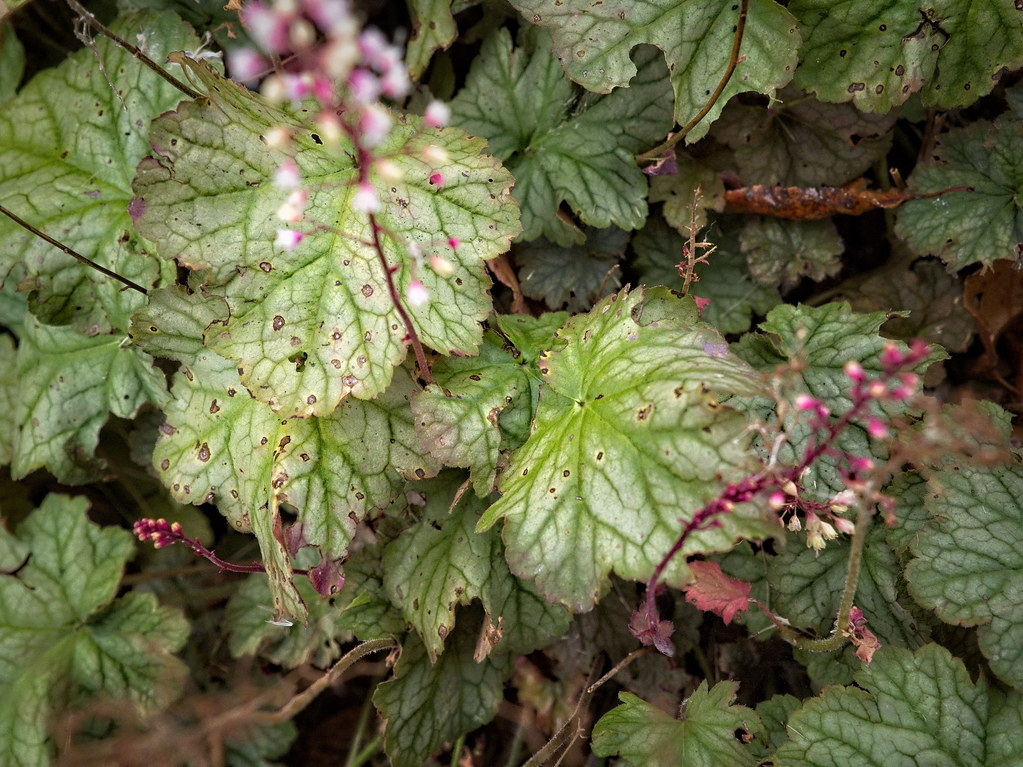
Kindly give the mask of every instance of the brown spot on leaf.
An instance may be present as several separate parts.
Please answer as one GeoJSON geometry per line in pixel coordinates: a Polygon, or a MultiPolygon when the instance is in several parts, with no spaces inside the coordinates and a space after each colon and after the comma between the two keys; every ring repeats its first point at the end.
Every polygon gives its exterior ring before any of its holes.
{"type": "Polygon", "coordinates": [[[285,323],[284,317],[280,315],[276,315],[273,320],[272,326],[275,331],[278,331],[284,327],[285,323]]]}

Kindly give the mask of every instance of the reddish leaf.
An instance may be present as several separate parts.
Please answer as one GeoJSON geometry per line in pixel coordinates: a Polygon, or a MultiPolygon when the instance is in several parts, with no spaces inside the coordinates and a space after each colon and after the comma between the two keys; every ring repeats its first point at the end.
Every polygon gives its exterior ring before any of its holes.
{"type": "Polygon", "coordinates": [[[693,584],[686,588],[687,600],[693,603],[700,609],[710,611],[718,615],[728,624],[736,614],[744,612],[748,607],[751,584],[731,578],[724,574],[717,562],[693,561],[688,564],[696,580],[693,584]]]}

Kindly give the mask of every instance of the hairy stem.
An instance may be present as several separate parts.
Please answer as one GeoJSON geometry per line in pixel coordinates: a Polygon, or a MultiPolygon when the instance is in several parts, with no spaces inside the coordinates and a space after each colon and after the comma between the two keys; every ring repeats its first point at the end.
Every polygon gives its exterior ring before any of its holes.
{"type": "Polygon", "coordinates": [[[856,524],[851,539],[848,568],[835,626],[831,636],[823,639],[794,638],[793,644],[800,649],[812,652],[827,652],[839,649],[848,639],[843,630],[848,625],[862,565],[862,556],[866,537],[873,515],[872,511],[859,504],[856,524]]]}

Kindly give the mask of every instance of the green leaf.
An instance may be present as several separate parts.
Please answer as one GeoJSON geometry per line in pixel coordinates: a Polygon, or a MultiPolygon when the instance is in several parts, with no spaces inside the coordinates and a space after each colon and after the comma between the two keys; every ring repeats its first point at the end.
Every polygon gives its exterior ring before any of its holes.
{"type": "Polygon", "coordinates": [[[771,218],[749,220],[740,234],[742,251],[746,254],[750,273],[759,282],[769,284],[793,281],[805,276],[819,281],[838,272],[841,267],[838,257],[845,248],[834,223],[830,219],[818,221],[794,221],[771,218]]]}
{"type": "MultiPolygon", "coordinates": [[[[357,173],[342,141],[336,150],[324,145],[314,126],[264,104],[259,98],[194,61],[189,70],[208,87],[212,98],[184,104],[154,122],[150,138],[158,156],[141,162],[135,184],[139,228],[158,243],[161,254],[191,268],[208,270],[208,291],[225,294],[232,314],[226,325],[207,330],[206,343],[222,355],[238,361],[244,385],[281,415],[329,415],[347,394],[368,400],[387,388],[394,368],[405,358],[407,331],[391,299],[384,270],[373,246],[368,218],[350,205],[357,173]],[[308,196],[306,237],[288,252],[275,247],[276,211],[286,194],[268,181],[286,155],[265,146],[260,137],[276,125],[292,130],[294,153],[308,196]]],[[[406,306],[422,342],[443,353],[474,353],[481,339],[480,323],[491,307],[483,261],[501,253],[518,231],[518,211],[508,192],[512,177],[492,158],[482,154],[483,142],[454,129],[422,129],[417,117],[399,123],[375,152],[393,161],[405,177],[401,182],[372,177],[381,201],[382,246],[401,296],[412,279],[413,261],[407,246],[414,242],[424,253],[444,253],[454,268],[449,278],[424,267],[416,272],[431,296],[424,306],[406,306]],[[427,146],[441,147],[449,160],[434,167],[422,156],[427,146]],[[430,185],[430,176],[441,171],[443,183],[430,185]],[[453,251],[447,244],[451,237],[460,242],[453,251]]]]}
{"type": "Polygon", "coordinates": [[[481,497],[489,495],[493,488],[503,440],[500,420],[506,408],[525,409],[528,418],[532,413],[531,384],[523,365],[502,348],[499,338],[492,333],[485,335],[478,357],[452,357],[438,362],[433,369],[434,383],[413,398],[412,403],[416,432],[421,445],[432,457],[445,465],[470,468],[474,491],[481,497]]]}
{"type": "Polygon", "coordinates": [[[71,328],[44,325],[30,315],[22,329],[17,355],[17,395],[15,415],[18,431],[15,438],[11,470],[14,478],[21,478],[37,468],[46,468],[66,485],[94,480],[106,463],[94,456],[101,429],[111,415],[131,419],[146,402],[162,404],[166,397],[166,387],[162,373],[155,369],[150,356],[126,344],[123,336],[95,335],[88,337],[71,328]]]}
{"type": "Polygon", "coordinates": [[[568,312],[561,312],[547,312],[536,318],[523,315],[496,315],[493,319],[501,333],[510,341],[529,365],[528,370],[538,375],[537,367],[541,353],[550,348],[556,339],[557,332],[568,319],[568,312]]]}
{"type": "Polygon", "coordinates": [[[295,585],[309,608],[306,623],[289,626],[280,626],[267,621],[267,615],[271,612],[272,600],[265,575],[253,574],[244,581],[229,601],[224,616],[224,629],[228,636],[228,646],[232,656],[256,655],[290,670],[309,663],[318,668],[326,668],[342,654],[341,645],[351,639],[351,633],[340,625],[341,612],[331,601],[320,599],[307,578],[296,579],[295,585]]]}
{"type": "MultiPolygon", "coordinates": [[[[845,537],[827,544],[819,553],[795,540],[775,557],[769,559],[768,580],[773,589],[771,609],[800,627],[812,627],[821,636],[828,636],[834,627],[849,567],[849,541],[845,537]]],[[[885,644],[915,649],[929,638],[926,631],[921,632],[907,609],[901,604],[897,583],[899,564],[893,552],[886,543],[884,528],[875,525],[868,534],[862,557],[854,603],[864,612],[870,630],[885,644]]]]}
{"type": "Polygon", "coordinates": [[[53,713],[85,695],[97,694],[130,698],[141,711],[151,711],[166,705],[177,693],[186,668],[171,654],[182,646],[188,634],[188,624],[177,611],[159,607],[151,594],[133,594],[114,600],[125,563],[134,549],[128,532],[111,528],[101,529],[87,520],[87,500],[52,494],[18,528],[14,536],[0,527],[0,549],[5,574],[0,580],[0,712],[0,762],[13,767],[43,767],[50,763],[47,723],[53,713]]]}
{"type": "Polygon", "coordinates": [[[477,521],[486,504],[468,493],[455,503],[463,476],[459,473],[450,473],[436,480],[416,486],[417,491],[427,499],[423,517],[388,546],[383,558],[385,587],[392,602],[401,607],[405,618],[419,633],[433,664],[444,649],[444,641],[454,628],[456,607],[479,599],[491,624],[503,628],[504,634],[494,650],[502,654],[530,651],[568,629],[568,613],[545,602],[531,585],[516,578],[503,566],[503,547],[496,531],[475,532],[477,521]]]}
{"type": "Polygon", "coordinates": [[[876,653],[871,664],[856,673],[856,687],[830,687],[793,714],[788,723],[789,740],[776,751],[773,763],[779,767],[833,767],[851,764],[868,764],[907,767],[922,764],[987,766],[1019,765],[1023,742],[1023,700],[1017,691],[1005,693],[990,687],[983,676],[974,684],[962,663],[939,645],[929,644],[914,652],[900,648],[883,648],[876,653]]]}
{"type": "Polygon", "coordinates": [[[673,767],[684,763],[688,767],[752,767],[757,763],[751,753],[736,739],[735,730],[762,732],[762,726],[756,712],[744,706],[733,706],[739,683],[731,681],[719,682],[709,689],[707,681],[703,681],[686,703],[680,720],[626,692],[619,693],[620,705],[606,714],[593,726],[592,748],[596,755],[606,757],[620,755],[634,764],[655,767],[673,767]]]}
{"type": "MultiPolygon", "coordinates": [[[[690,294],[711,301],[701,312],[701,318],[723,333],[743,333],[751,327],[752,315],[764,314],[781,301],[776,287],[751,280],[745,256],[741,251],[735,227],[725,228],[718,223],[700,236],[714,240],[715,249],[707,257],[708,264],[697,264],[694,271],[699,279],[690,288],[690,294]]],[[[660,217],[653,217],[633,239],[632,246],[637,255],[635,263],[643,281],[651,285],[681,286],[681,280],[676,266],[681,260],[684,240],[677,230],[668,226],[660,217]]]]}
{"type": "MultiPolygon", "coordinates": [[[[0,112],[0,204],[90,259],[146,287],[173,279],[173,270],[160,263],[134,233],[128,209],[136,163],[149,152],[147,132],[149,121],[178,102],[182,94],[105,37],[98,37],[93,49],[81,49],[58,67],[40,72],[0,112]]],[[[130,313],[144,304],[144,296],[78,262],[4,217],[0,217],[0,279],[17,278],[20,289],[33,291],[33,310],[45,323],[70,324],[91,335],[126,329],[130,313]]],[[[122,17],[110,27],[115,33],[132,40],[142,34],[142,47],[152,59],[163,62],[169,51],[198,46],[194,32],[172,13],[157,14],[149,12],[122,17]]],[[[180,79],[181,69],[169,65],[169,71],[180,79]]]]}
{"type": "Polygon", "coordinates": [[[907,269],[904,261],[888,269],[884,267],[857,284],[841,291],[855,310],[861,312],[880,310],[908,312],[908,316],[893,316],[885,326],[885,335],[907,341],[916,338],[939,344],[950,351],[964,352],[976,330],[976,323],[963,304],[963,285],[957,277],[950,274],[935,260],[918,260],[907,269]]]}
{"type": "MultiPolygon", "coordinates": [[[[503,518],[508,561],[517,576],[534,579],[545,598],[578,611],[589,609],[599,596],[611,571],[631,579],[646,579],[679,532],[681,524],[742,469],[746,456],[742,447],[745,418],[718,403],[711,392],[753,394],[760,386],[747,368],[728,354],[722,338],[708,326],[659,318],[673,310],[677,316],[696,315],[691,301],[676,299],[666,291],[636,289],[607,297],[587,315],[576,316],[559,332],[555,349],[541,354],[540,371],[545,380],[530,440],[515,452],[499,483],[504,496],[488,509],[479,523],[484,530],[503,518]]],[[[735,513],[724,520],[722,528],[703,531],[691,537],[686,553],[728,549],[736,538],[764,531],[755,513],[735,513]]],[[[666,574],[667,581],[680,585],[686,582],[686,569],[680,556],[666,574]]]]}
{"type": "MultiPolygon", "coordinates": [[[[650,202],[663,202],[662,214],[670,226],[687,235],[691,226],[701,229],[707,224],[707,210],[723,211],[725,190],[720,167],[713,156],[708,159],[696,159],[676,151],[675,160],[677,172],[654,175],[650,183],[650,202]]],[[[732,161],[729,156],[729,170],[732,161]]]]}
{"type": "Polygon", "coordinates": [[[185,364],[192,362],[205,351],[203,336],[207,328],[216,321],[225,321],[229,313],[227,301],[220,296],[190,292],[181,285],[174,285],[150,291],[147,305],[132,315],[128,336],[134,345],[154,356],[172,359],[185,364]]]}
{"type": "Polygon", "coordinates": [[[790,86],[785,88],[769,106],[753,106],[733,102],[726,107],[719,122],[714,127],[714,136],[732,147],[742,185],[818,186],[825,184],[837,186],[859,176],[887,154],[892,144],[892,130],[896,114],[880,115],[864,114],[851,104],[826,104],[790,86]]]}
{"type": "MultiPolygon", "coordinates": [[[[675,100],[675,122],[685,126],[704,107],[726,72],[733,44],[739,8],[737,3],[719,3],[712,0],[654,0],[640,4],[621,0],[594,4],[588,0],[570,0],[552,5],[544,0],[512,0],[512,4],[527,21],[552,29],[555,54],[570,77],[589,90],[604,93],[630,84],[638,69],[629,59],[633,47],[646,43],[661,49],[670,71],[675,100]]],[[[686,137],[692,143],[703,137],[730,97],[744,91],[769,94],[791,80],[797,61],[796,53],[800,40],[795,20],[785,9],[770,0],[751,0],[737,66],[715,105],[686,137]]]]}
{"type": "Polygon", "coordinates": [[[756,712],[764,727],[762,737],[751,744],[753,753],[758,760],[763,760],[773,752],[789,738],[786,723],[792,713],[802,705],[801,701],[793,695],[783,694],[776,694],[767,700],[760,703],[756,706],[756,712]]]}
{"type": "Polygon", "coordinates": [[[584,235],[578,227],[558,214],[563,201],[583,223],[599,228],[614,226],[627,230],[639,228],[647,216],[647,180],[634,161],[634,154],[664,137],[671,123],[665,68],[656,52],[648,48],[636,54],[639,74],[631,87],[605,97],[579,97],[548,49],[549,39],[546,33],[532,29],[521,48],[513,48],[510,34],[503,28],[488,38],[472,67],[465,86],[452,102],[452,123],[488,139],[490,150],[506,164],[516,179],[514,195],[522,207],[523,241],[543,237],[562,246],[583,242],[584,235]]]}
{"type": "MultiPolygon", "coordinates": [[[[852,312],[848,303],[831,303],[820,307],[781,305],[771,310],[760,328],[766,335],[747,334],[732,348],[736,354],[762,372],[769,373],[780,364],[799,359],[798,388],[823,402],[832,413],[846,413],[851,405],[850,390],[851,384],[844,370],[845,363],[851,360],[859,362],[869,377],[881,372],[879,353],[892,342],[880,336],[878,330],[889,317],[885,312],[859,314],[852,312]]],[[[804,488],[814,488],[823,499],[845,489],[845,482],[838,472],[832,459],[825,457],[812,466],[803,483],[804,488]]],[[[835,444],[838,449],[852,455],[886,457],[884,447],[869,438],[864,427],[854,422],[840,434],[835,444]]],[[[811,432],[804,420],[790,414],[785,427],[789,437],[778,453],[779,459],[786,464],[794,464],[804,453],[811,432]]],[[[903,415],[907,410],[901,402],[885,405],[885,413],[889,416],[903,415]]],[[[940,350],[915,371],[921,374],[930,362],[943,356],[940,350]]]]}
{"type": "Polygon", "coordinates": [[[1023,469],[1017,461],[1014,465],[986,468],[959,467],[936,474],[930,481],[925,503],[932,516],[915,537],[911,548],[914,558],[905,570],[912,595],[923,605],[933,609],[943,621],[963,626],[978,626],[978,640],[993,672],[1018,689],[1023,688],[1023,505],[1023,469]]]}
{"type": "Polygon", "coordinates": [[[25,66],[25,51],[15,33],[14,28],[10,23],[4,23],[0,13],[0,104],[14,96],[23,74],[25,66]]]}
{"type": "Polygon", "coordinates": [[[923,106],[946,109],[968,105],[990,92],[997,81],[996,74],[1004,67],[1012,69],[1023,64],[1023,20],[1011,0],[939,0],[923,7],[914,0],[795,0],[788,8],[798,19],[804,42],[800,53],[803,64],[795,76],[796,86],[816,92],[822,100],[836,102],[851,101],[862,111],[884,113],[905,102],[911,94],[920,90],[923,106]]]}
{"type": "Polygon", "coordinates": [[[502,699],[503,681],[512,668],[508,656],[488,657],[478,663],[473,658],[479,614],[478,610],[469,615],[462,615],[448,641],[447,648],[434,665],[418,633],[410,633],[404,643],[400,659],[394,668],[394,679],[378,685],[373,697],[374,704],[385,720],[384,733],[386,751],[395,767],[419,767],[427,761],[427,757],[445,743],[490,721],[495,714],[502,699]]]}
{"type": "Polygon", "coordinates": [[[618,265],[628,243],[628,234],[616,228],[594,229],[587,227],[584,232],[585,240],[582,244],[562,247],[543,239],[515,248],[515,259],[520,268],[518,274],[522,293],[530,298],[544,301],[549,309],[565,308],[571,313],[588,310],[599,297],[620,288],[621,275],[618,265]]]}
{"type": "Polygon", "coordinates": [[[286,755],[298,733],[297,727],[291,720],[278,724],[271,725],[261,724],[245,728],[241,733],[234,732],[224,740],[224,762],[226,767],[278,767],[281,763],[276,760],[286,755]]]}
{"type": "Polygon", "coordinates": [[[359,521],[372,510],[388,506],[400,493],[405,479],[430,475],[438,470],[432,460],[422,454],[414,430],[409,400],[418,387],[404,368],[398,369],[388,390],[373,401],[347,400],[328,417],[282,419],[266,405],[248,396],[232,363],[207,350],[174,377],[173,394],[152,460],[175,499],[183,503],[214,503],[238,530],[252,530],[258,538],[274,596],[274,608],[300,617],[305,613],[300,596],[291,583],[291,567],[282,538],[278,504],[286,502],[297,510],[297,535],[301,545],[318,546],[326,559],[342,559],[359,521]]]}
{"type": "Polygon", "coordinates": [[[896,232],[916,253],[937,255],[945,261],[951,272],[976,263],[988,265],[998,258],[1019,258],[1017,245],[1023,238],[1023,123],[1008,115],[994,123],[979,121],[941,135],[934,161],[919,164],[909,179],[909,190],[916,195],[928,194],[959,186],[969,187],[973,191],[954,191],[927,199],[913,199],[903,205],[897,215],[896,232]]]}
{"type": "Polygon", "coordinates": [[[434,51],[441,49],[447,49],[456,38],[458,31],[451,10],[452,0],[406,0],[413,23],[413,31],[407,47],[405,61],[412,78],[418,78],[426,68],[434,51]]]}

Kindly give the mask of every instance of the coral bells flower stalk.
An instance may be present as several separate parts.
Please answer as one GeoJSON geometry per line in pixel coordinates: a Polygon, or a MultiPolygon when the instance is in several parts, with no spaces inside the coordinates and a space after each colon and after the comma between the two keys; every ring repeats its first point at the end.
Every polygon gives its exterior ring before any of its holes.
{"type": "MultiPolygon", "coordinates": [[[[647,585],[645,604],[633,615],[629,630],[646,645],[652,645],[667,655],[674,653],[670,640],[674,625],[658,618],[655,602],[664,570],[695,532],[720,525],[720,517],[731,512],[737,504],[761,498],[791,532],[805,531],[807,546],[818,552],[841,534],[852,534],[860,552],[869,514],[862,513],[858,524],[838,516],[858,501],[856,487],[862,492],[867,485],[862,479],[875,469],[873,460],[865,456],[850,455],[837,447],[838,437],[856,423],[876,441],[888,437],[890,430],[879,407],[881,403],[902,401],[916,393],[920,378],[910,371],[930,355],[930,348],[922,341],[914,341],[907,351],[894,344],[887,347],[879,357],[881,372],[877,377],[869,379],[860,363],[853,361],[845,364],[844,371],[849,382],[851,403],[845,412],[833,416],[823,402],[807,393],[798,393],[791,404],[793,411],[810,427],[811,432],[801,459],[790,467],[764,466],[762,470],[728,486],[720,495],[698,510],[685,525],[672,547],[655,568],[647,585]],[[824,457],[835,460],[848,488],[826,501],[815,501],[803,492],[800,483],[809,468],[824,457]]],[[[849,610],[855,587],[855,581],[839,613],[839,622],[843,627],[849,620],[849,610]]],[[[875,496],[873,500],[890,514],[891,498],[875,496]]],[[[868,642],[867,631],[857,623],[858,641],[868,642]]]]}
{"type": "MultiPolygon", "coordinates": [[[[368,218],[372,235],[370,243],[377,254],[394,308],[404,324],[421,373],[427,384],[431,379],[429,365],[405,303],[414,309],[429,301],[429,291],[414,278],[403,297],[398,290],[393,269],[385,257],[382,236],[390,236],[376,218],[383,204],[373,180],[395,180],[403,173],[397,164],[374,154],[395,126],[391,112],[380,100],[402,101],[412,90],[402,50],[377,29],[361,29],[347,0],[246,0],[240,19],[259,51],[240,51],[230,57],[230,72],[237,80],[254,85],[263,71],[273,71],[261,83],[262,96],[273,103],[289,101],[308,110],[310,100],[319,107],[312,109],[321,143],[341,154],[340,141],[345,138],[351,143],[342,150],[353,158],[357,177],[353,180],[352,209],[368,218]]],[[[273,177],[276,186],[291,193],[276,213],[281,223],[275,244],[285,251],[295,248],[302,238],[306,202],[299,165],[293,160],[284,161],[273,177]]],[[[434,168],[429,182],[437,189],[444,184],[438,166],[448,162],[444,148],[431,145],[421,154],[434,168]]],[[[447,123],[451,110],[441,102],[430,103],[422,122],[427,129],[438,129],[447,123]]],[[[268,146],[285,151],[291,144],[290,136],[267,137],[268,146]]],[[[443,263],[433,271],[440,276],[444,271],[443,263]]]]}

